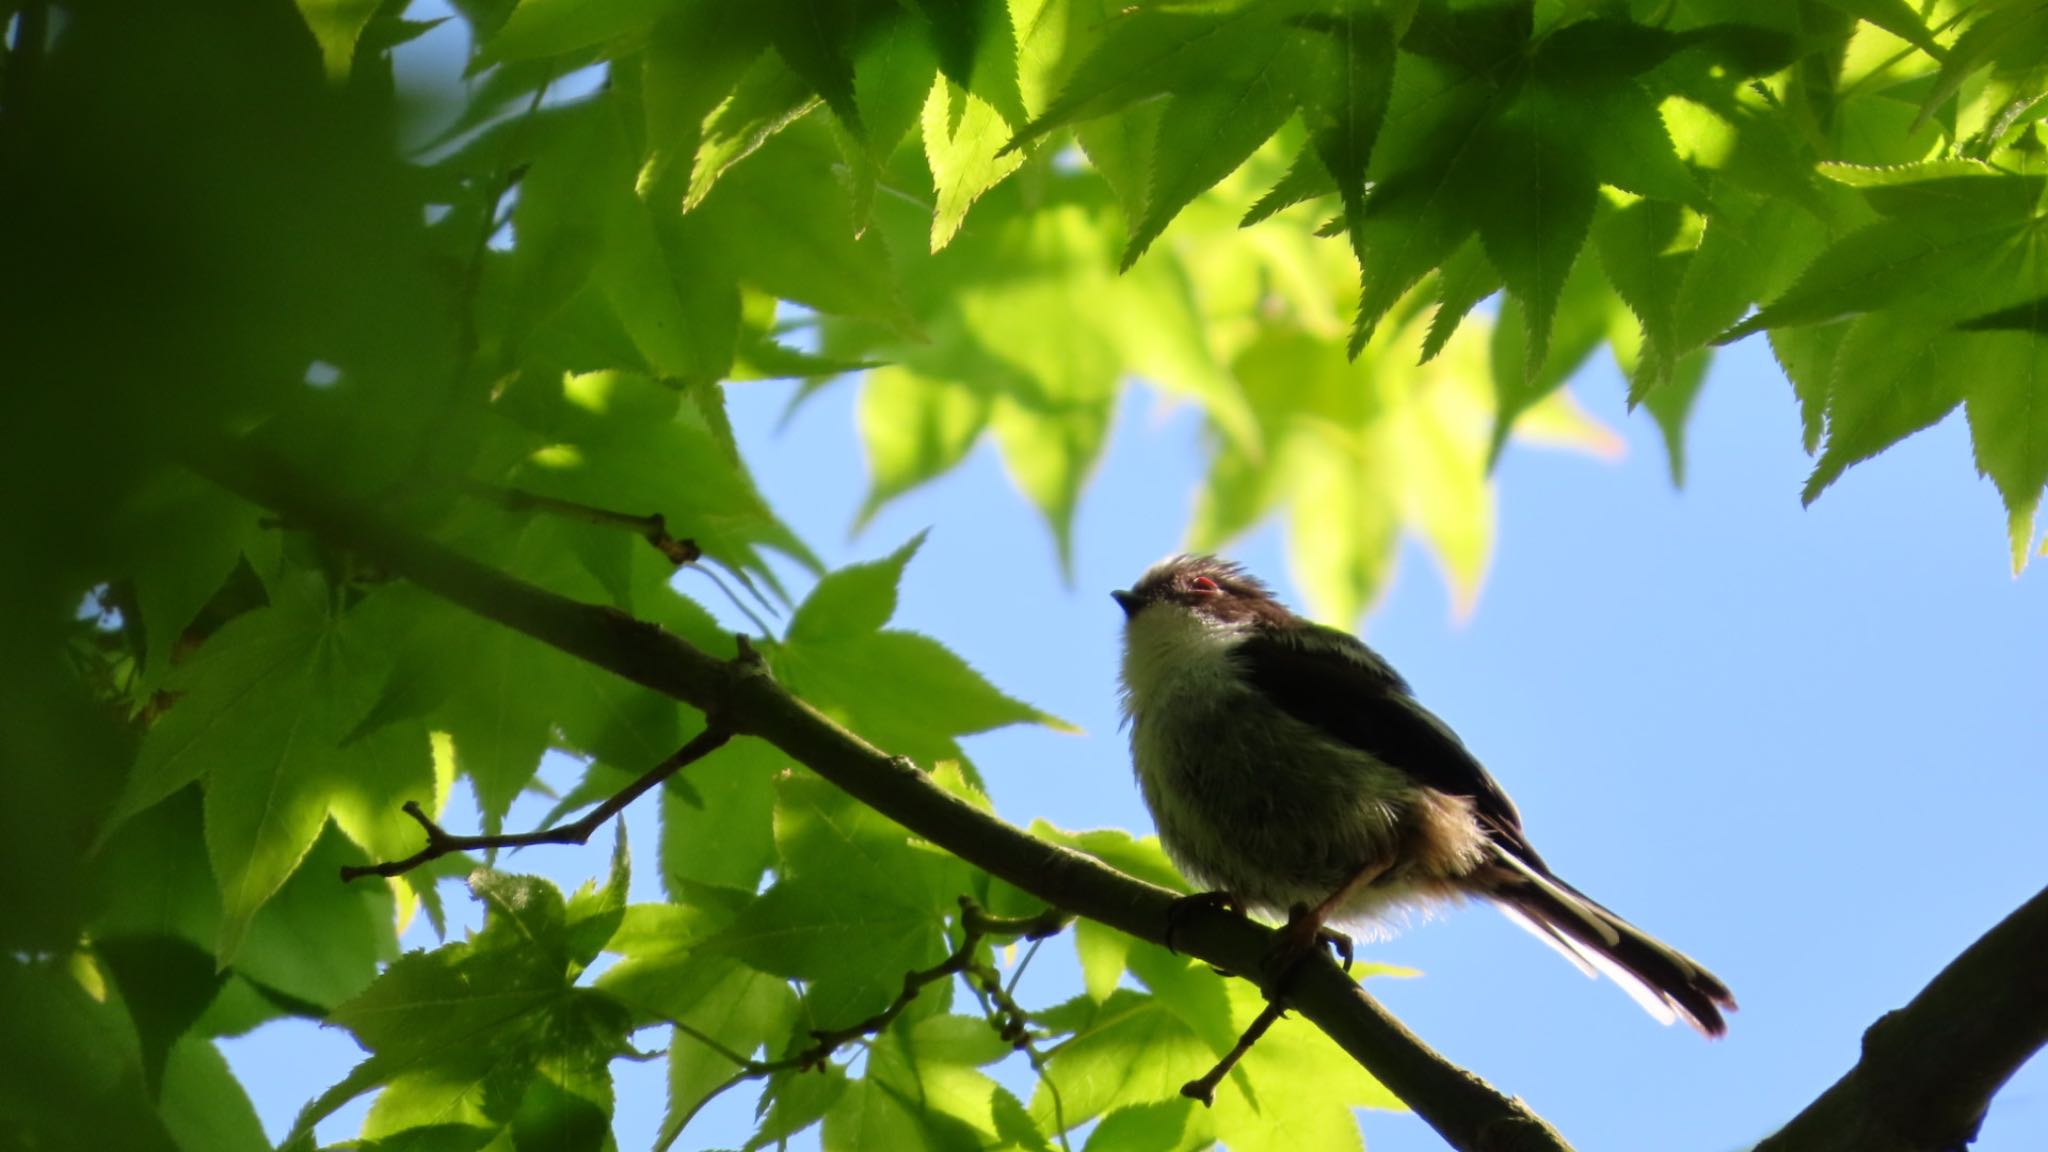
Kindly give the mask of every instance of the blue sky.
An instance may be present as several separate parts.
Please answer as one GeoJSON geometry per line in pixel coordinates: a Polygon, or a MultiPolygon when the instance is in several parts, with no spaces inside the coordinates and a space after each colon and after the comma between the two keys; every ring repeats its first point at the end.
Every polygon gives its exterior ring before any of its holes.
{"type": "MultiPolygon", "coordinates": [[[[1689,485],[1674,491],[1652,425],[1620,411],[1621,382],[1603,361],[1575,384],[1581,399],[1629,441],[1619,462],[1514,447],[1501,466],[1497,559],[1474,615],[1460,623],[1429,560],[1413,547],[1364,632],[1483,759],[1520,804],[1533,841],[1567,879],[1715,969],[1743,1004],[1721,1043],[1655,1024],[1614,988],[1589,981],[1488,908],[1456,908],[1367,951],[1424,973],[1372,989],[1428,1042],[1545,1114],[1583,1152],[1737,1149],[1768,1133],[1850,1066],[1863,1030],[2048,879],[2040,846],[2048,795],[2041,639],[2048,634],[2045,574],[2008,575],[2001,508],[1989,484],[1975,477],[1960,416],[1853,471],[1809,510],[1797,501],[1806,471],[1790,389],[1754,339],[1717,362],[1692,426],[1689,485]]],[[[969,741],[1002,814],[1013,821],[1149,829],[1114,711],[1119,614],[1106,594],[1179,545],[1200,464],[1197,417],[1132,388],[1077,524],[1074,581],[1061,580],[1049,535],[984,445],[960,472],[889,507],[859,539],[847,538],[863,476],[848,381],[825,391],[778,431],[788,384],[732,384],[731,404],[749,459],[778,510],[834,564],[882,555],[927,526],[932,536],[906,575],[898,624],[938,636],[1010,692],[1081,725],[1084,735],[1015,728],[969,741]]],[[[292,1023],[225,1045],[272,1133],[360,1056],[345,1034],[292,1023]]],[[[1978,1149],[2011,1152],[2048,1147],[2048,1066],[2036,1059],[1995,1102],[1978,1149]]],[[[619,1146],[646,1148],[664,1108],[661,1067],[620,1065],[619,1146]]],[[[530,850],[503,863],[573,885],[604,870],[605,849],[530,850]]],[[[1020,990],[1027,1003],[1052,1004],[1079,990],[1065,937],[1047,947],[1020,990]]],[[[679,1147],[736,1146],[752,1128],[746,1103],[734,1098],[699,1119],[679,1147]]],[[[1384,1152],[1443,1147],[1413,1116],[1365,1113],[1367,1147],[1384,1152]]],[[[1231,553],[1288,588],[1283,542],[1267,528],[1231,553]]],[[[657,843],[652,807],[631,816],[642,855],[657,843]]],[[[328,1140],[351,1134],[360,1106],[321,1128],[328,1140]]],[[[651,867],[641,868],[635,899],[657,899],[651,867]]]]}

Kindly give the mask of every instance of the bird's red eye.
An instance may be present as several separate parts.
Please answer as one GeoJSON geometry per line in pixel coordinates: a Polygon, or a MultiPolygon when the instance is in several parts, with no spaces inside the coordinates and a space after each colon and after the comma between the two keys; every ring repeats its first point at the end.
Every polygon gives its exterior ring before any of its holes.
{"type": "Polygon", "coordinates": [[[1207,594],[1215,594],[1221,591],[1219,585],[1211,578],[1204,576],[1199,576],[1190,581],[1190,587],[1195,591],[1207,594]]]}

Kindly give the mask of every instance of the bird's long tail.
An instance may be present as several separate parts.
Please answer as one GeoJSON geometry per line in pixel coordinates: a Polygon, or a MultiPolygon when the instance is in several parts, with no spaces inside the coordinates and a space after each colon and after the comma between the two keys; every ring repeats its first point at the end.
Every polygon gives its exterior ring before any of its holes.
{"type": "Polygon", "coordinates": [[[1681,1017],[1706,1036],[1719,1037],[1727,1031],[1723,1011],[1737,1008],[1728,987],[1690,958],[1653,938],[1537,865],[1524,861],[1505,848],[1496,849],[1499,863],[1485,894],[1514,920],[1555,947],[1590,976],[1605,973],[1650,1013],[1666,1023],[1681,1017]]]}

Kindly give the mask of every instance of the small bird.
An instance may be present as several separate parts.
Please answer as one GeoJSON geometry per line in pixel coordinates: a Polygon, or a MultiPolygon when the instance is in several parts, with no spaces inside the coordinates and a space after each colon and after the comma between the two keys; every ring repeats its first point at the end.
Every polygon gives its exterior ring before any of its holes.
{"type": "Polygon", "coordinates": [[[1662,1022],[1682,1018],[1705,1035],[1722,1036],[1735,1001],[1723,983],[1685,955],[1644,933],[1558,878],[1530,844],[1513,802],[1446,724],[1417,703],[1404,679],[1366,643],[1293,614],[1239,565],[1209,556],[1182,555],[1155,564],[1134,587],[1112,593],[1126,615],[1121,684],[1137,779],[1166,851],[1187,878],[1255,911],[1288,915],[1293,940],[1313,940],[1327,922],[1363,922],[1402,908],[1465,895],[1488,899],[1588,973],[1606,973],[1662,1022]]]}

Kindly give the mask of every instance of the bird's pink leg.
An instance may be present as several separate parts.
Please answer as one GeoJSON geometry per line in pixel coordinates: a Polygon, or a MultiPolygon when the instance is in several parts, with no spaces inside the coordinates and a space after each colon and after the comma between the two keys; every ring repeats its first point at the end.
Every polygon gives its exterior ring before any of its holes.
{"type": "Polygon", "coordinates": [[[1277,977],[1287,977],[1299,963],[1319,945],[1329,946],[1348,972],[1353,962],[1353,942],[1348,935],[1326,927],[1328,920],[1361,889],[1382,877],[1392,865],[1392,860],[1374,863],[1362,869],[1336,891],[1312,908],[1304,904],[1295,904],[1267,963],[1268,971],[1277,977]]]}

